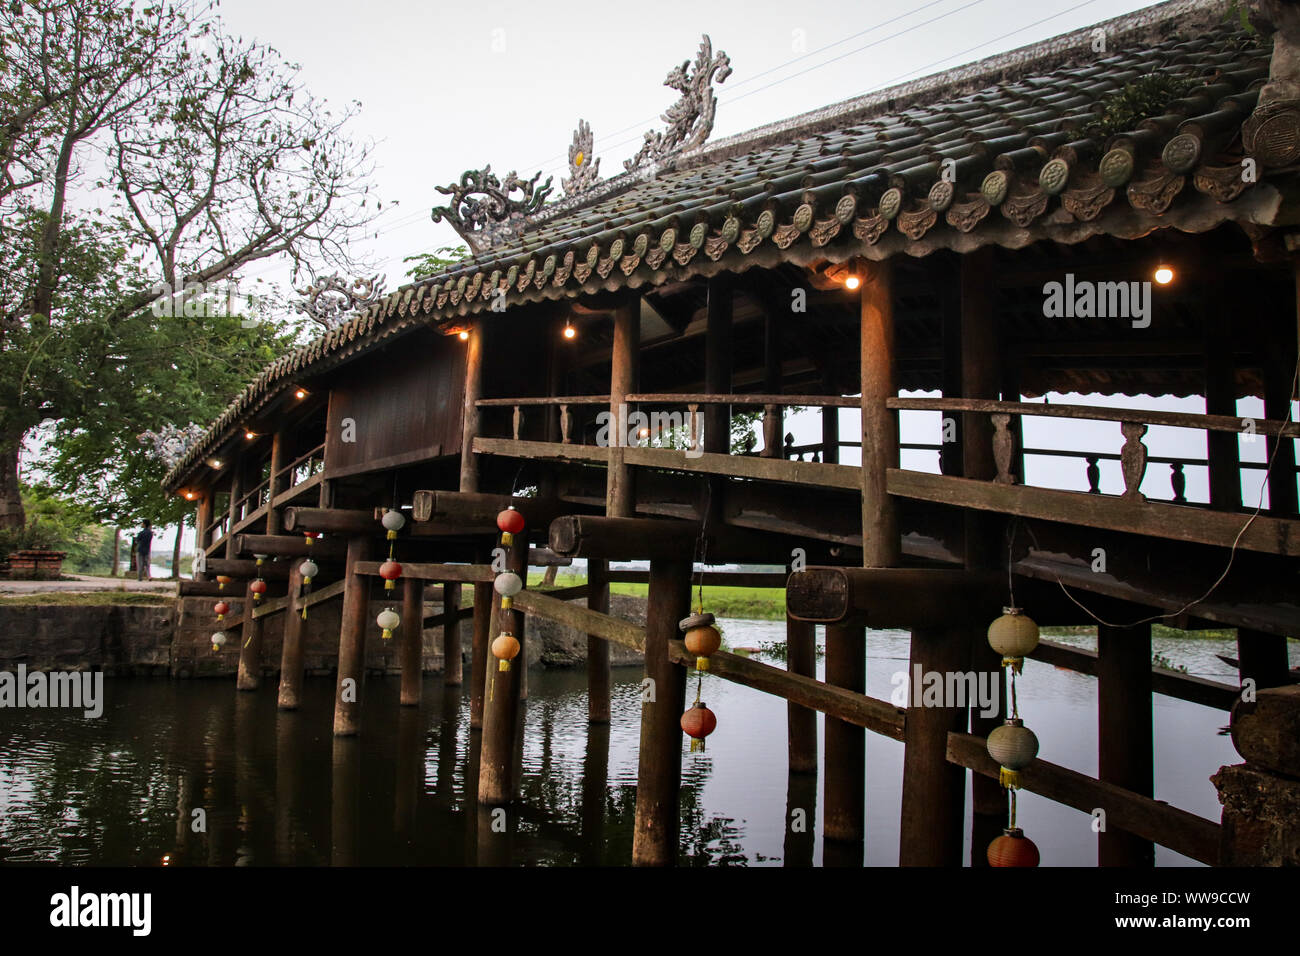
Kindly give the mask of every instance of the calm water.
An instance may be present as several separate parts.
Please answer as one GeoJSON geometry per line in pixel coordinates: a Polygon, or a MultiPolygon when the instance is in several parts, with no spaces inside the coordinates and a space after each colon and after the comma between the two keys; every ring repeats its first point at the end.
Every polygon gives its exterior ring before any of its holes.
{"type": "MultiPolygon", "coordinates": [[[[625,864],[630,861],[639,729],[639,670],[616,670],[611,727],[588,727],[583,672],[533,671],[525,713],[520,805],[501,834],[474,800],[478,740],[468,729],[468,695],[445,692],[436,676],[428,679],[420,709],[398,707],[396,678],[368,680],[363,734],[337,742],[331,735],[333,679],[308,679],[300,712],[278,713],[274,680],[257,693],[236,694],[232,681],[108,680],[104,717],[86,721],[79,712],[0,710],[0,863],[51,862],[66,864],[184,865],[625,864]],[[196,808],[206,813],[206,832],[192,832],[196,808]]],[[[819,779],[786,774],[784,701],[707,676],[702,695],[720,719],[705,754],[683,754],[681,861],[688,864],[795,865],[822,862],[819,779]],[[814,823],[809,834],[786,834],[785,822],[792,808],[803,808],[814,823]]],[[[1220,807],[1208,778],[1221,765],[1239,761],[1228,737],[1217,734],[1227,714],[1159,696],[1155,699],[1156,798],[1217,821],[1220,807]]],[[[1030,660],[1019,686],[1021,713],[1040,736],[1043,758],[1094,776],[1097,770],[1095,680],[1030,660]]],[[[867,733],[867,864],[896,864],[903,744],[867,733]]],[[[1041,848],[1044,865],[1095,865],[1096,849],[1089,816],[1023,792],[1019,822],[1041,848]]],[[[896,632],[869,633],[867,694],[888,699],[892,675],[907,668],[907,635],[896,632]]],[[[1232,642],[1156,640],[1155,649],[1194,674],[1233,682],[1235,676],[1214,654],[1236,654],[1232,642]]],[[[784,639],[779,622],[724,621],[727,641],[737,647],[784,639]]],[[[1157,862],[1168,866],[1192,862],[1157,847],[1157,862]]]]}

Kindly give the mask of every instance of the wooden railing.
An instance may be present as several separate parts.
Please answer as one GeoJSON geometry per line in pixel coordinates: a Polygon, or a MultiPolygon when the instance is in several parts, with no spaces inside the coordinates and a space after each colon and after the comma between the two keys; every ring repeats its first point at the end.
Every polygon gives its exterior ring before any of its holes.
{"type": "Polygon", "coordinates": [[[277,476],[277,485],[282,493],[309,479],[324,469],[324,442],[314,448],[304,453],[281,469],[277,476]],[[279,480],[288,475],[289,481],[279,480]]]}

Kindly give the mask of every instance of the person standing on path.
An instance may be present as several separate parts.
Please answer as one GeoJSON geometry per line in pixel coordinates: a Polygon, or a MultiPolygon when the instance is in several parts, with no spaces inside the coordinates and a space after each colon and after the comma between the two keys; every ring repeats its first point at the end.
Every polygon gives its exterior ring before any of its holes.
{"type": "Polygon", "coordinates": [[[149,580],[149,575],[151,545],[153,534],[150,520],[144,520],[142,530],[135,536],[135,547],[137,558],[137,580],[149,580]]]}

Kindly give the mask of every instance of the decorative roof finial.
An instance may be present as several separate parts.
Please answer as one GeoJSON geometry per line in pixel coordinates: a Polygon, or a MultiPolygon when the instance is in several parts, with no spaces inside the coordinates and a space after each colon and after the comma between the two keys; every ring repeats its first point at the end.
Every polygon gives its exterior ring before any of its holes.
{"type": "Polygon", "coordinates": [[[382,294],[385,281],[377,275],[367,278],[356,278],[349,284],[338,272],[316,280],[305,289],[295,290],[306,299],[293,304],[295,311],[304,313],[327,330],[334,328],[379,300],[382,294]]]}
{"type": "Polygon", "coordinates": [[[593,136],[590,125],[580,118],[578,126],[573,135],[573,143],[568,147],[569,177],[561,182],[566,196],[571,197],[591,189],[600,178],[598,173],[600,160],[593,158],[593,136]]]}
{"type": "Polygon", "coordinates": [[[690,150],[702,144],[712,131],[717,102],[712,86],[716,75],[716,82],[721,83],[731,74],[730,60],[722,50],[714,57],[710,37],[706,34],[703,38],[692,72],[689,59],[669,72],[663,84],[679,91],[681,97],[660,117],[667,125],[663,132],[650,131],[645,134],[642,148],[631,160],[625,161],[624,166],[629,171],[660,160],[672,152],[690,150]]]}
{"type": "Polygon", "coordinates": [[[522,220],[538,211],[552,190],[550,176],[539,188],[540,171],[527,181],[521,180],[513,170],[502,181],[491,172],[491,166],[487,165],[481,170],[469,170],[463,173],[458,183],[436,187],[438,192],[452,197],[450,204],[432,208],[432,221],[439,222],[446,219],[476,254],[483,251],[504,236],[516,234],[522,220]],[[515,200],[510,194],[518,190],[523,196],[515,200]],[[470,198],[474,195],[483,195],[484,199],[470,198]]]}

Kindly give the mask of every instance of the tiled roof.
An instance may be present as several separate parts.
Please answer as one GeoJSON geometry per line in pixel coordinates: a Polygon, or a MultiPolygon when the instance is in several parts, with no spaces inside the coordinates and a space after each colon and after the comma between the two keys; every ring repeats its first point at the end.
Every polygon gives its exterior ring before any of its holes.
{"type": "Polygon", "coordinates": [[[1241,173],[1240,127],[1254,109],[1269,68],[1271,44],[1224,15],[1225,4],[1176,0],[1008,54],[718,142],[648,176],[634,172],[607,183],[594,200],[545,209],[517,242],[493,248],[433,278],[398,289],[360,316],[267,368],[231,405],[166,480],[172,486],[244,417],[306,371],[324,370],[418,323],[437,324],[489,308],[495,295],[513,304],[787,261],[922,254],[941,247],[965,250],[990,242],[1016,247],[1047,237],[1073,242],[1101,232],[1133,236],[1174,222],[1181,208],[1195,208],[1200,228],[1247,214],[1236,201],[1254,185],[1241,173]],[[1187,88],[1160,113],[1103,135],[1095,127],[1106,103],[1152,74],[1183,79],[1187,88]],[[1097,29],[1105,31],[1107,52],[1092,51],[1097,29]]]}

